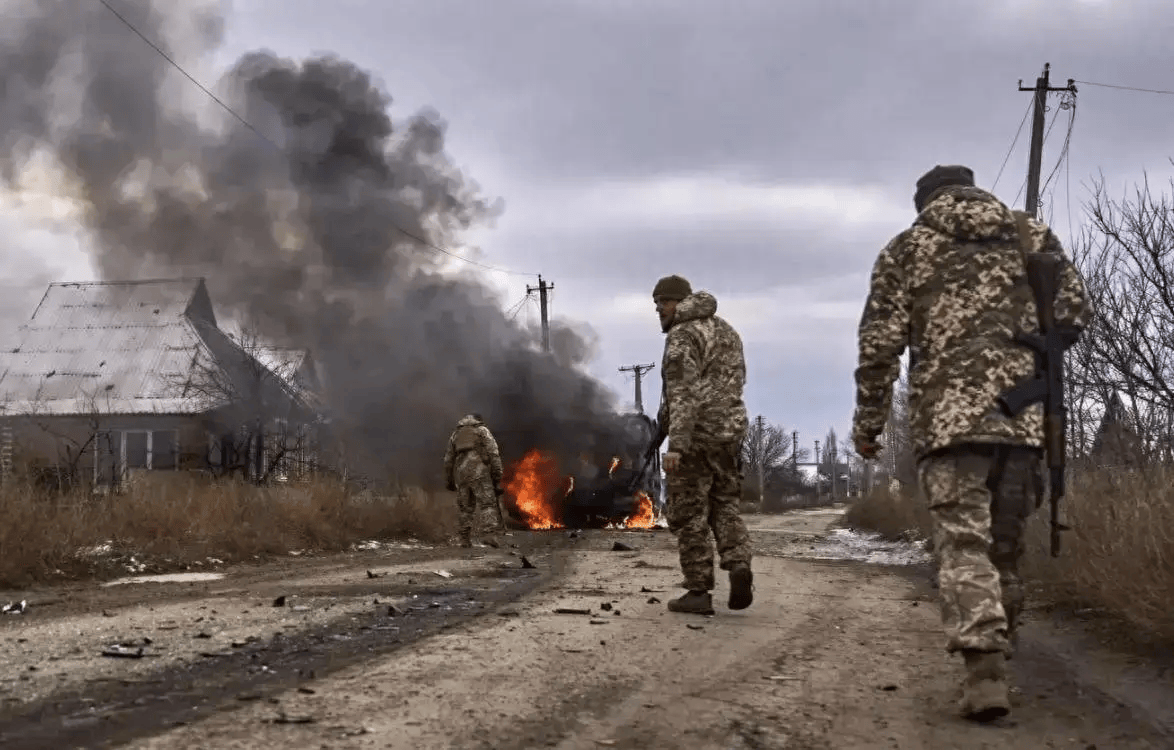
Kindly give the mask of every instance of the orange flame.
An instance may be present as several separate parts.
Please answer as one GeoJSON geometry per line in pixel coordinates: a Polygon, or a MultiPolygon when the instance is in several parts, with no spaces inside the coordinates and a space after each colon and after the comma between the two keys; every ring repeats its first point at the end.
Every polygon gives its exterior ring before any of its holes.
{"type": "Polygon", "coordinates": [[[652,529],[655,523],[655,515],[653,509],[653,503],[651,497],[646,493],[642,491],[638,491],[635,496],[639,504],[637,511],[631,516],[625,519],[623,526],[629,528],[652,529]]]}
{"type": "MultiPolygon", "coordinates": [[[[560,480],[557,463],[552,455],[533,449],[526,454],[513,468],[509,479],[504,483],[504,487],[513,497],[526,525],[532,529],[543,529],[564,528],[558,519],[556,511],[551,505],[551,497],[560,480]]],[[[573,488],[573,482],[567,493],[573,488]]]]}

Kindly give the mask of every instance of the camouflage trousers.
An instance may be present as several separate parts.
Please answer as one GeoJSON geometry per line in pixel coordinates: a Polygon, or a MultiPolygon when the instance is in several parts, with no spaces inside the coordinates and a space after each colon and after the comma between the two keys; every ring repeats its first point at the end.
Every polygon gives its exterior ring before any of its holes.
{"type": "Polygon", "coordinates": [[[458,525],[459,537],[462,542],[471,542],[475,526],[478,535],[487,535],[504,531],[504,525],[500,505],[491,480],[487,477],[480,477],[470,481],[457,483],[458,525]]]}
{"type": "Polygon", "coordinates": [[[937,560],[942,621],[946,632],[948,652],[967,650],[1011,652],[1010,637],[1017,626],[1024,601],[1024,589],[1018,566],[1024,551],[1023,531],[1027,520],[1043,499],[1040,451],[1013,445],[971,445],[953,447],[922,459],[918,466],[920,486],[926,497],[932,519],[934,552],[937,560]]]}
{"type": "Polygon", "coordinates": [[[716,539],[721,568],[727,570],[737,563],[751,563],[751,551],[747,529],[739,514],[742,480],[738,445],[699,446],[681,455],[678,471],[667,475],[666,518],[670,531],[678,537],[679,557],[686,589],[697,591],[710,591],[715,587],[714,554],[710,534],[716,539]]]}

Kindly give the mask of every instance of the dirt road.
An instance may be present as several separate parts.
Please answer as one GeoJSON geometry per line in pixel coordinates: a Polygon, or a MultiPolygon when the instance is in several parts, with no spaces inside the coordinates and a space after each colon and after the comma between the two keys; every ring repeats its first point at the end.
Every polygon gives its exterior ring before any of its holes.
{"type": "Polygon", "coordinates": [[[755,606],[706,618],[668,613],[663,603],[680,592],[673,540],[667,533],[614,532],[514,534],[517,548],[456,555],[452,549],[376,552],[285,569],[277,579],[263,571],[237,571],[180,596],[155,583],[105,618],[100,610],[3,622],[4,672],[0,746],[14,747],[257,748],[918,748],[1170,748],[1174,742],[1086,683],[1074,682],[1064,662],[1045,653],[1023,653],[1013,662],[1015,715],[997,726],[973,726],[954,717],[958,665],[946,657],[927,575],[914,568],[829,560],[821,537],[835,514],[812,512],[751,519],[757,554],[755,606]],[[140,660],[95,655],[117,632],[169,647],[140,660]],[[284,607],[271,606],[282,593],[289,597],[284,607]],[[617,540],[635,549],[614,551],[617,540]],[[537,567],[523,569],[521,554],[537,567]]]}

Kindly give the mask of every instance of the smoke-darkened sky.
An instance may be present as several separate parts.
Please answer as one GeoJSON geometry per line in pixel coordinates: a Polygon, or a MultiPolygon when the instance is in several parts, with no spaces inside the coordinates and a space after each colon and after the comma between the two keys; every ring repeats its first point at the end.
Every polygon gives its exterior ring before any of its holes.
{"type": "MultiPolygon", "coordinates": [[[[317,3],[306,0],[237,0],[224,16],[223,45],[200,58],[198,39],[184,48],[194,76],[213,84],[251,50],[264,49],[295,60],[329,51],[369,72],[391,97],[389,111],[398,123],[431,106],[445,122],[444,152],[469,186],[479,184],[484,200],[503,199],[500,215],[446,238],[461,253],[460,238],[480,247],[480,262],[540,274],[554,283],[553,314],[589,328],[594,350],[589,370],[627,399],[633,388],[618,366],[659,361],[663,343],[649,295],[657,276],[679,272],[718,297],[720,311],[744,334],[749,370],[749,410],[799,432],[807,447],[831,426],[846,436],[851,415],[856,326],[872,262],[883,244],[912,221],[912,186],[918,175],[937,163],[968,163],[982,185],[1021,206],[1029,134],[1025,126],[997,184],[996,177],[1030,102],[1017,81],[1030,85],[1048,61],[1055,86],[1076,80],[1174,91],[1168,51],[1174,28],[1174,6],[1154,0],[1056,3],[1016,2],[739,2],[536,0],[317,3]]],[[[1043,214],[1066,242],[1083,224],[1082,206],[1092,180],[1102,172],[1112,194],[1120,195],[1148,172],[1154,185],[1168,188],[1174,96],[1080,84],[1069,157],[1045,188],[1043,214]]],[[[6,235],[4,313],[21,317],[31,312],[47,278],[95,278],[79,252],[75,220],[43,199],[19,210],[9,195],[0,223],[6,235]]],[[[469,268],[498,294],[491,304],[509,311],[537,279],[469,268]]],[[[1045,146],[1044,178],[1054,172],[1070,116],[1053,96],[1048,118],[1058,117],[1045,146]]],[[[102,22],[85,33],[114,35],[109,48],[126,57],[153,53],[117,24],[102,22]]],[[[173,96],[194,107],[204,95],[176,80],[173,96]]],[[[655,410],[660,374],[654,370],[645,390],[647,410],[655,410]]],[[[249,150],[242,131],[232,148],[249,150]]],[[[533,304],[517,315],[538,319],[533,304]]],[[[262,132],[274,123],[257,113],[262,132]]]]}

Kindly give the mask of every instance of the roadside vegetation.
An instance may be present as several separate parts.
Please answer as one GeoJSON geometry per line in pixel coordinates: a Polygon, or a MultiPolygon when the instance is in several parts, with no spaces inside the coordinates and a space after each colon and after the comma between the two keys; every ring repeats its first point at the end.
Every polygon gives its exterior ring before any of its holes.
{"type": "MultiPolygon", "coordinates": [[[[1066,608],[1090,608],[1121,617],[1148,633],[1174,640],[1174,611],[1169,604],[1174,598],[1174,472],[1162,465],[1128,471],[1106,470],[1075,470],[1070,473],[1068,495],[1064,498],[1062,516],[1073,529],[1063,533],[1061,556],[1050,557],[1047,499],[1030,521],[1027,531],[1027,549],[1023,569],[1037,604],[1066,608]]],[[[852,504],[841,523],[851,528],[876,532],[888,539],[929,537],[929,516],[923,501],[913,493],[893,493],[880,489],[852,504]]]]}
{"type": "Polygon", "coordinates": [[[99,496],[84,490],[64,493],[48,491],[15,476],[0,491],[0,587],[11,588],[42,581],[191,569],[213,561],[234,562],[302,552],[338,552],[365,541],[414,538],[422,542],[441,542],[456,533],[455,497],[449,493],[428,494],[414,487],[358,491],[339,480],[320,478],[304,483],[261,486],[235,479],[215,479],[194,474],[163,473],[131,483],[124,492],[99,496]]]}

